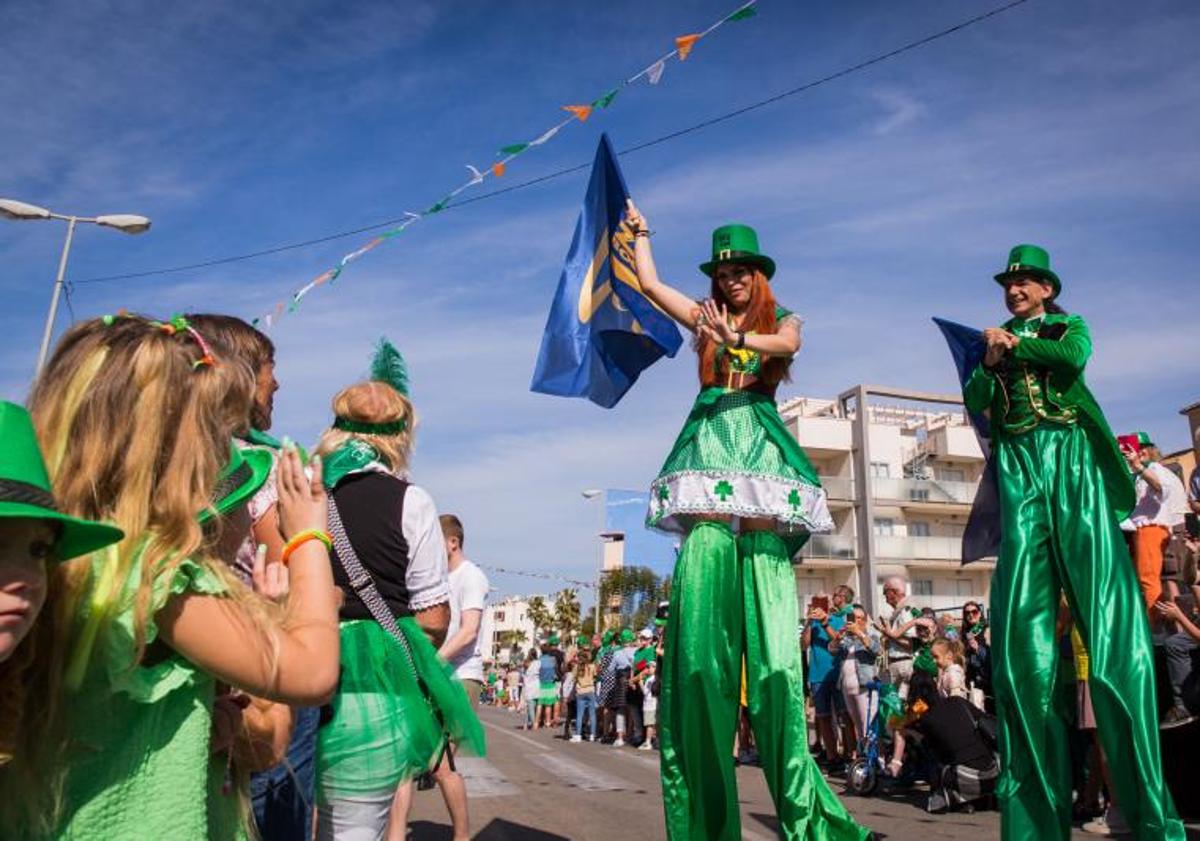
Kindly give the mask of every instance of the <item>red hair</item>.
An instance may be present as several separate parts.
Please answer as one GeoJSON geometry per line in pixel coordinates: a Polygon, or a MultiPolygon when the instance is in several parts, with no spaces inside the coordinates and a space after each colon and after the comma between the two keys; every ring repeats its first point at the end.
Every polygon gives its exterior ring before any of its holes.
{"type": "MultiPolygon", "coordinates": [[[[741,330],[748,334],[773,335],[777,330],[776,308],[777,304],[766,276],[759,269],[753,269],[750,299],[744,311],[741,330]]],[[[722,372],[716,368],[717,344],[698,333],[693,342],[699,361],[699,377],[702,387],[723,385],[722,372]]],[[[758,378],[769,386],[773,387],[788,379],[791,362],[791,357],[765,357],[758,378]]],[[[715,277],[711,282],[711,297],[720,305],[724,305],[732,315],[736,310],[724,294],[715,277]]]]}

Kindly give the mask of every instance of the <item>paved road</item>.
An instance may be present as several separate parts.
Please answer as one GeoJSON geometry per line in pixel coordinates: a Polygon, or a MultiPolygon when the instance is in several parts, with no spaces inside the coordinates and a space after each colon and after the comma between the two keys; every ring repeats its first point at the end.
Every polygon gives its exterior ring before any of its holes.
{"type": "MultiPolygon", "coordinates": [[[[487,730],[489,753],[485,759],[463,758],[459,764],[470,790],[473,837],[486,841],[612,841],[626,838],[636,841],[664,839],[657,753],[586,743],[572,744],[561,739],[561,731],[521,731],[517,714],[484,706],[480,716],[487,730]]],[[[1000,837],[997,813],[930,816],[918,804],[920,794],[907,799],[895,797],[842,797],[857,820],[891,841],[962,839],[981,841],[1000,837]]],[[[762,774],[756,767],[742,767],[737,770],[744,840],[767,841],[775,838],[774,812],[762,774]]],[[[448,841],[451,837],[447,815],[439,793],[435,790],[416,794],[410,837],[417,841],[448,841]]],[[[1079,839],[1097,837],[1076,832],[1079,839]]],[[[838,781],[834,780],[834,791],[842,790],[838,781]]]]}

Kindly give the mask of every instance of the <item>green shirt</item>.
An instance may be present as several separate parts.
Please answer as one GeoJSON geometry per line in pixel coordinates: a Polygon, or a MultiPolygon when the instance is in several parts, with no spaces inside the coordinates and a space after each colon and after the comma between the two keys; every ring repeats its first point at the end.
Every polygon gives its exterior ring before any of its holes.
{"type": "MultiPolygon", "coordinates": [[[[153,645],[158,633],[152,617],[146,627],[147,657],[134,665],[133,600],[141,574],[140,558],[128,574],[122,599],[106,627],[101,630],[79,689],[68,693],[69,731],[63,822],[54,837],[64,839],[176,838],[191,839],[244,837],[237,817],[238,797],[221,793],[225,770],[224,755],[210,757],[211,729],[215,679],[169,649],[153,645]]],[[[221,581],[203,565],[185,559],[169,580],[161,576],[152,587],[151,618],[172,595],[187,592],[218,594],[225,590],[221,581]]],[[[95,581],[111,554],[101,551],[90,557],[95,581]]]]}

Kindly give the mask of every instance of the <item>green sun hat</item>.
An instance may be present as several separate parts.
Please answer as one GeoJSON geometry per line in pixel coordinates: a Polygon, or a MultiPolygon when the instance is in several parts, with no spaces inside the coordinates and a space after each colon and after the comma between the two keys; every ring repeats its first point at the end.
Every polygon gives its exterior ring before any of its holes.
{"type": "Polygon", "coordinates": [[[590,645],[590,638],[586,635],[581,634],[577,636],[576,643],[577,647],[584,647],[590,645]]]}
{"type": "Polygon", "coordinates": [[[622,644],[627,644],[635,641],[635,636],[632,630],[625,628],[621,630],[619,639],[622,644]]]}
{"type": "Polygon", "coordinates": [[[913,661],[913,670],[936,676],[939,670],[937,664],[928,648],[919,652],[913,661]]]}
{"type": "Polygon", "coordinates": [[[605,631],[602,636],[602,644],[608,646],[612,641],[614,636],[614,632],[610,629],[605,631]]]}
{"type": "Polygon", "coordinates": [[[1028,244],[1019,244],[1010,250],[1006,269],[993,277],[997,282],[1003,284],[1009,279],[1017,276],[1030,275],[1046,281],[1052,285],[1055,299],[1061,292],[1061,282],[1057,275],[1050,269],[1050,257],[1046,250],[1036,245],[1028,244]]]}
{"type": "Polygon", "coordinates": [[[559,645],[559,637],[557,633],[551,633],[547,639],[547,644],[552,645],[559,645]]]}
{"type": "Polygon", "coordinates": [[[201,511],[198,516],[199,523],[204,524],[218,516],[222,516],[245,504],[265,483],[269,477],[274,458],[271,452],[265,449],[253,448],[242,449],[232,444],[230,460],[220,474],[212,494],[213,504],[201,511]]]}
{"type": "Polygon", "coordinates": [[[0,517],[47,520],[57,524],[59,533],[55,548],[55,559],[66,560],[88,554],[123,539],[125,532],[113,525],[72,517],[58,510],[30,416],[24,407],[3,400],[0,404],[0,438],[4,443],[0,450],[0,517]]]}
{"type": "Polygon", "coordinates": [[[757,234],[754,229],[746,225],[736,223],[719,227],[712,232],[712,259],[698,266],[703,273],[711,277],[718,266],[724,263],[748,264],[759,268],[768,279],[772,278],[776,270],[775,261],[760,252],[757,234]]]}

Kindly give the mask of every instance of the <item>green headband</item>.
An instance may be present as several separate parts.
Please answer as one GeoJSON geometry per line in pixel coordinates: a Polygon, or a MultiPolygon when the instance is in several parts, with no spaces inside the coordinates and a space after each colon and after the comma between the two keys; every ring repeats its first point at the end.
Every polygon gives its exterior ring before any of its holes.
{"type": "Polygon", "coordinates": [[[361,422],[338,416],[333,421],[333,428],[354,433],[384,435],[397,435],[404,431],[407,425],[403,418],[392,422],[376,423],[361,422]]]}

